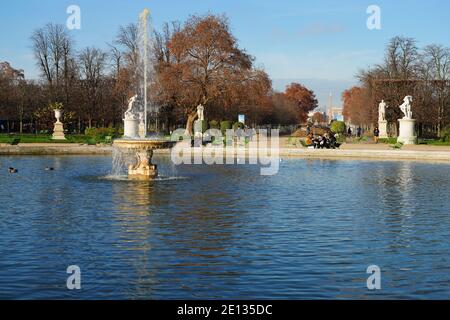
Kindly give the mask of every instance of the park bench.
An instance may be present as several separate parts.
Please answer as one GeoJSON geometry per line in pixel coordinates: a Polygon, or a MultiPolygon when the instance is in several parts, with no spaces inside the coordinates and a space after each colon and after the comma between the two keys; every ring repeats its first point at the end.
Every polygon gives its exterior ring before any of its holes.
{"type": "Polygon", "coordinates": [[[15,146],[13,145],[18,145],[20,143],[21,139],[19,138],[10,138],[12,139],[8,142],[9,144],[15,146]]]}

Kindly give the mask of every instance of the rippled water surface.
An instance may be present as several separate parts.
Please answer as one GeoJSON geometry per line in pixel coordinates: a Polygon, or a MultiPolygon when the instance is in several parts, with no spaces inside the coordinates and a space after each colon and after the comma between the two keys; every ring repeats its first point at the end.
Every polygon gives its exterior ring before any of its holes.
{"type": "Polygon", "coordinates": [[[108,177],[111,170],[111,157],[0,157],[0,298],[15,299],[70,298],[79,299],[207,299],[220,298],[229,299],[386,298],[450,299],[450,165],[407,162],[377,162],[282,160],[278,176],[261,177],[257,166],[186,166],[173,168],[165,158],[157,157],[163,175],[172,177],[152,182],[134,182],[108,177]],[[78,264],[82,273],[82,291],[66,290],[66,267],[78,264]],[[367,266],[376,264],[382,270],[382,290],[375,292],[367,291],[367,266]],[[7,169],[10,165],[19,168],[19,174],[9,176],[7,169]],[[47,166],[55,167],[55,171],[44,171],[47,166]]]}

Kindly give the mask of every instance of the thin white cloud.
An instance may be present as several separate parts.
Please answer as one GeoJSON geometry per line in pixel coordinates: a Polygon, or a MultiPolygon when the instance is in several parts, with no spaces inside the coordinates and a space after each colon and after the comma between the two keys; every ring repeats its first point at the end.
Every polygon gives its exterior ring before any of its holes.
{"type": "Polygon", "coordinates": [[[341,33],[345,31],[345,27],[343,25],[337,24],[330,24],[317,23],[309,25],[303,28],[298,32],[295,34],[300,38],[312,36],[316,36],[331,35],[341,33]]]}

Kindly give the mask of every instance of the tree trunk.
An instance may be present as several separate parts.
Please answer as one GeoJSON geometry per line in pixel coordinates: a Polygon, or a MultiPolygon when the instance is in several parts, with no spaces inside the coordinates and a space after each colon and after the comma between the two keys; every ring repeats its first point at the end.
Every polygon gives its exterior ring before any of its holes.
{"type": "Polygon", "coordinates": [[[23,112],[20,112],[19,115],[19,130],[20,134],[23,134],[23,112]]]}
{"type": "Polygon", "coordinates": [[[185,134],[188,135],[193,135],[193,127],[194,121],[197,116],[197,112],[193,112],[189,114],[187,119],[186,128],[185,134]]]}

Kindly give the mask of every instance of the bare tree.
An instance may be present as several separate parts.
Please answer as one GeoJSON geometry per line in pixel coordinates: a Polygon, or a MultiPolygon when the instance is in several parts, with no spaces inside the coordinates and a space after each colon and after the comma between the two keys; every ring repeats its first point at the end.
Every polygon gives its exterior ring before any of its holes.
{"type": "Polygon", "coordinates": [[[110,51],[109,55],[115,76],[115,79],[118,79],[121,70],[123,57],[123,54],[118,47],[113,45],[114,44],[108,44],[110,51]]]}
{"type": "Polygon", "coordinates": [[[442,46],[443,45],[430,45],[425,48],[422,57],[423,64],[422,65],[424,70],[423,74],[427,83],[431,84],[432,90],[437,100],[437,125],[438,135],[440,138],[441,135],[444,117],[446,113],[446,109],[448,108],[448,102],[450,95],[450,49],[442,46]]]}
{"type": "Polygon", "coordinates": [[[168,46],[171,39],[173,35],[181,31],[181,23],[175,21],[170,24],[168,23],[164,23],[161,32],[154,30],[154,37],[155,41],[153,42],[154,46],[153,50],[155,55],[155,61],[161,62],[170,63],[173,57],[170,50],[168,46]]]}
{"type": "Polygon", "coordinates": [[[385,57],[384,64],[377,67],[380,71],[384,72],[385,76],[390,78],[407,79],[414,76],[417,67],[418,57],[418,51],[415,40],[411,38],[399,37],[393,37],[390,41],[387,47],[385,57]]]}
{"type": "Polygon", "coordinates": [[[60,84],[62,79],[64,90],[66,103],[68,103],[70,70],[71,65],[70,61],[73,48],[73,41],[63,25],[47,24],[45,27],[35,30],[31,37],[34,54],[39,68],[42,74],[46,79],[51,90],[51,100],[58,100],[60,97],[61,89],[60,84]]]}
{"type": "MultiPolygon", "coordinates": [[[[10,126],[10,120],[15,118],[21,115],[21,107],[20,102],[21,90],[19,90],[19,86],[20,86],[25,82],[24,78],[24,74],[23,70],[19,70],[15,69],[7,62],[0,62],[0,115],[7,120],[8,133],[10,126]]],[[[20,128],[22,128],[22,122],[20,122],[20,128]]]]}
{"type": "Polygon", "coordinates": [[[38,66],[42,74],[46,79],[51,86],[53,83],[53,75],[51,63],[51,59],[50,42],[45,28],[41,28],[36,30],[35,30],[31,38],[33,45],[33,49],[35,57],[37,61],[38,66]]]}
{"type": "Polygon", "coordinates": [[[88,118],[88,125],[91,129],[93,119],[98,112],[99,103],[101,98],[101,83],[107,64],[107,53],[97,48],[89,48],[89,47],[80,52],[78,59],[80,67],[82,88],[84,97],[86,102],[85,113],[88,118]]]}
{"type": "Polygon", "coordinates": [[[128,25],[120,27],[114,43],[123,47],[124,49],[126,60],[129,65],[129,67],[135,70],[138,66],[139,62],[139,32],[137,24],[128,24],[128,25]]]}

